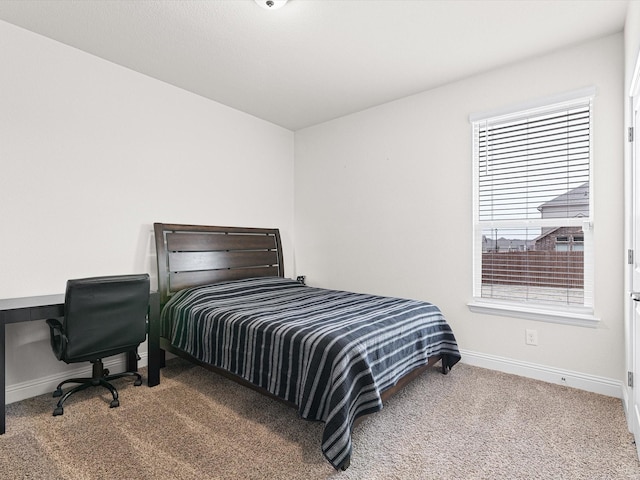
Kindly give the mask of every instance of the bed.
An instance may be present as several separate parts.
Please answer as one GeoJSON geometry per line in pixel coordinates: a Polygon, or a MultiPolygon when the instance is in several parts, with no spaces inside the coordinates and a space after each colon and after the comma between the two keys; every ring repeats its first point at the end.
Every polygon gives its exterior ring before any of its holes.
{"type": "Polygon", "coordinates": [[[285,277],[280,233],[275,229],[203,226],[155,223],[154,228],[158,269],[158,291],[159,305],[151,316],[149,347],[149,381],[158,384],[166,350],[295,407],[301,418],[324,422],[321,451],[334,468],[344,470],[349,466],[352,452],[351,431],[358,419],[382,409],[384,401],[425,370],[439,361],[444,374],[460,360],[460,354],[452,331],[438,308],[426,302],[315,288],[285,277]]]}

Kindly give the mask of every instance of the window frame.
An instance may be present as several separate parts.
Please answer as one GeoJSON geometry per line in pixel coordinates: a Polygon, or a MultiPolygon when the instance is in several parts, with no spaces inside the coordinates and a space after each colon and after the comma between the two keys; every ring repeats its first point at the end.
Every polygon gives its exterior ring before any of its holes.
{"type": "MultiPolygon", "coordinates": [[[[600,320],[594,314],[594,267],[595,253],[593,247],[594,196],[593,181],[593,123],[596,92],[595,86],[548,97],[502,109],[470,115],[473,168],[473,200],[472,251],[473,255],[472,284],[473,299],[468,303],[469,310],[476,313],[523,318],[532,320],[591,327],[597,327],[600,320]],[[573,219],[569,224],[581,224],[584,237],[582,244],[584,249],[584,278],[585,302],[581,305],[549,305],[541,303],[524,303],[481,297],[482,257],[482,231],[490,226],[504,225],[504,223],[479,221],[479,158],[475,146],[475,125],[479,122],[489,120],[493,121],[514,118],[527,114],[543,113],[564,106],[569,106],[588,101],[590,106],[589,193],[589,218],[573,219]]],[[[546,219],[541,222],[532,220],[532,225],[546,224],[546,219]]],[[[564,225],[566,219],[550,219],[564,225]]]]}

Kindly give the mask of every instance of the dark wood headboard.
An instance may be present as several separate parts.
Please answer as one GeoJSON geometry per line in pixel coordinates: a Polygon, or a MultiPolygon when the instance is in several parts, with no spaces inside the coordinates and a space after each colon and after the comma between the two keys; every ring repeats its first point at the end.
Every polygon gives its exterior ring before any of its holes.
{"type": "Polygon", "coordinates": [[[279,230],[274,229],[208,226],[154,223],[154,228],[158,270],[158,288],[160,296],[160,305],[164,305],[173,293],[182,289],[194,286],[252,277],[271,276],[284,276],[283,254],[279,230]]]}

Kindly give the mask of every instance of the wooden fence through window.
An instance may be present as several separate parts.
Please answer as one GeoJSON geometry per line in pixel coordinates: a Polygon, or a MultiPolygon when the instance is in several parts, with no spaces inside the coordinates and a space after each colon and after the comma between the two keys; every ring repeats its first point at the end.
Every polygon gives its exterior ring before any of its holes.
{"type": "Polygon", "coordinates": [[[518,285],[563,288],[584,288],[584,253],[580,251],[559,252],[555,251],[528,251],[524,252],[494,252],[482,254],[482,284],[518,285]]]}

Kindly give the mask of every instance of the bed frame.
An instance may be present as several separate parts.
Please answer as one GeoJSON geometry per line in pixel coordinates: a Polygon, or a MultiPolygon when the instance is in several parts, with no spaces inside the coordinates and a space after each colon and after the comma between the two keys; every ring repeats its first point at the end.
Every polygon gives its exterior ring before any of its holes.
{"type": "MultiPolygon", "coordinates": [[[[251,277],[270,276],[284,277],[284,270],[281,237],[278,229],[206,226],[155,223],[154,227],[158,272],[158,304],[152,306],[150,317],[148,382],[150,387],[160,383],[160,369],[165,363],[165,352],[169,352],[211,370],[268,396],[292,406],[290,402],[285,401],[233,374],[202,362],[171,345],[169,340],[160,336],[159,314],[162,308],[175,292],[189,287],[251,277]]],[[[405,376],[393,387],[382,392],[381,399],[385,401],[419,375],[439,361],[441,357],[433,357],[428,364],[417,368],[405,376]]],[[[443,362],[442,373],[448,373],[443,362]]]]}

